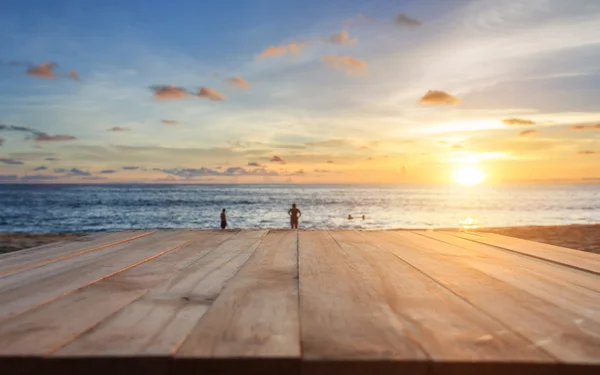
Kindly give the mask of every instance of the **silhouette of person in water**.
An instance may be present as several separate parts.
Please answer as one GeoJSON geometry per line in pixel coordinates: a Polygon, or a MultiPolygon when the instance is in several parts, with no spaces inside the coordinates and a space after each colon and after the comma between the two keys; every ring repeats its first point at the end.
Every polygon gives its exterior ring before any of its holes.
{"type": "Polygon", "coordinates": [[[362,220],[365,220],[365,215],[362,215],[362,220]]]}
{"type": "Polygon", "coordinates": [[[301,215],[301,211],[297,208],[295,202],[294,204],[293,202],[292,207],[288,212],[289,217],[290,215],[291,224],[291,228],[294,229],[298,229],[298,224],[299,218],[301,215]]]}
{"type": "Polygon", "coordinates": [[[225,229],[227,226],[226,210],[224,207],[223,209],[220,216],[221,220],[221,229],[225,229]]]}
{"type": "Polygon", "coordinates": [[[353,219],[352,215],[348,215],[348,220],[353,220],[353,219]]]}

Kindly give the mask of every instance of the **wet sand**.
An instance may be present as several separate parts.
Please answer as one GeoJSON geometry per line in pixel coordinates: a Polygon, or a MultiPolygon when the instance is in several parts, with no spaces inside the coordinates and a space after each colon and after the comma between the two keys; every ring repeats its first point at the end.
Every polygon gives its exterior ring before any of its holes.
{"type": "MultiPolygon", "coordinates": [[[[491,232],[514,237],[550,244],[600,254],[600,224],[594,224],[592,225],[541,226],[508,227],[502,228],[489,228],[471,229],[468,231],[474,231],[491,232]]],[[[81,236],[86,234],[35,234],[13,233],[0,233],[0,254],[38,246],[50,243],[69,239],[81,236]]]]}

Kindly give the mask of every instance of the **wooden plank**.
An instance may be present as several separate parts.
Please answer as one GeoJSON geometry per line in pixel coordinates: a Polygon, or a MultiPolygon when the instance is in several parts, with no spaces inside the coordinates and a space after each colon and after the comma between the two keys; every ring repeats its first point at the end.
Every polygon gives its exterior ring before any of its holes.
{"type": "Polygon", "coordinates": [[[297,253],[297,231],[271,231],[255,251],[252,256],[229,283],[189,335],[178,352],[178,356],[199,358],[234,357],[300,358],[300,348],[298,306],[297,253]]]}
{"type": "Polygon", "coordinates": [[[55,353],[60,356],[105,355],[170,355],[176,351],[190,331],[209,308],[226,284],[251,255],[260,242],[266,231],[244,231],[238,233],[216,248],[169,279],[152,289],[141,298],[135,301],[109,319],[104,321],[55,353]]]}
{"type": "Polygon", "coordinates": [[[83,237],[73,239],[49,244],[34,248],[9,253],[0,259],[0,275],[4,275],[9,274],[48,263],[91,252],[140,238],[151,233],[150,231],[141,231],[139,232],[128,231],[124,232],[109,233],[83,237]]]}
{"type": "Polygon", "coordinates": [[[408,232],[383,232],[372,234],[373,238],[382,246],[423,272],[480,310],[485,312],[494,318],[506,328],[496,333],[495,337],[514,332],[530,341],[532,346],[539,348],[562,362],[571,363],[600,363],[600,327],[597,323],[585,319],[580,315],[568,311],[475,269],[462,265],[459,260],[461,256],[455,254],[455,247],[408,232]]]}
{"type": "Polygon", "coordinates": [[[299,270],[300,316],[303,358],[310,361],[343,360],[351,359],[368,361],[373,360],[394,361],[398,366],[397,370],[413,371],[417,374],[426,372],[425,362],[428,358],[418,342],[414,341],[406,324],[390,305],[381,273],[357,253],[344,250],[327,231],[300,231],[299,236],[299,270]]]}
{"type": "Polygon", "coordinates": [[[65,294],[86,286],[110,275],[124,271],[133,265],[148,259],[164,250],[190,240],[198,234],[187,231],[161,231],[132,242],[125,243],[67,259],[59,262],[54,262],[20,272],[0,277],[0,319],[19,314],[60,297],[65,294]]]}
{"type": "Polygon", "coordinates": [[[541,243],[489,233],[481,233],[447,232],[455,236],[473,241],[498,247],[537,258],[561,264],[600,275],[600,255],[541,243]]]}
{"type": "Polygon", "coordinates": [[[422,235],[452,245],[457,254],[463,255],[460,259],[461,263],[477,269],[489,275],[561,307],[582,315],[586,318],[600,322],[600,276],[570,268],[562,267],[530,257],[508,252],[501,251],[497,248],[455,237],[446,233],[434,232],[416,232],[422,235]]]}
{"type": "Polygon", "coordinates": [[[346,253],[348,257],[355,257],[358,267],[370,267],[378,280],[372,287],[380,295],[373,295],[382,302],[386,303],[399,319],[403,321],[409,332],[411,338],[419,344],[433,361],[468,361],[476,359],[490,361],[550,361],[550,357],[535,348],[529,347],[529,342],[511,332],[492,340],[486,339],[504,328],[498,322],[454,294],[409,264],[379,246],[369,233],[361,233],[349,231],[336,231],[330,233],[346,253]]]}
{"type": "MultiPolygon", "coordinates": [[[[173,249],[150,261],[138,265],[123,272],[101,280],[38,308],[0,323],[0,355],[43,355],[55,352],[95,327],[105,320],[145,294],[152,288],[174,276],[215,249],[233,235],[229,233],[214,233],[194,232],[194,236],[203,236],[192,242],[184,242],[180,240],[176,247],[167,248],[173,243],[163,244],[162,251],[173,249]]],[[[127,336],[127,328],[120,334],[127,336]]]]}

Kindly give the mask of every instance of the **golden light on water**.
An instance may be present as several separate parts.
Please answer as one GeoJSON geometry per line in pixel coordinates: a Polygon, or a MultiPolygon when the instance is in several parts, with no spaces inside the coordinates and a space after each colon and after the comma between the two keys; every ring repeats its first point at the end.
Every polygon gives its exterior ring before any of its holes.
{"type": "Polygon", "coordinates": [[[478,221],[475,219],[469,217],[463,220],[460,220],[459,223],[460,227],[464,229],[474,229],[478,228],[478,221]]]}
{"type": "Polygon", "coordinates": [[[454,170],[452,174],[452,178],[458,183],[465,185],[473,185],[478,184],[484,181],[487,175],[478,167],[469,165],[470,166],[462,166],[458,167],[454,170]]]}

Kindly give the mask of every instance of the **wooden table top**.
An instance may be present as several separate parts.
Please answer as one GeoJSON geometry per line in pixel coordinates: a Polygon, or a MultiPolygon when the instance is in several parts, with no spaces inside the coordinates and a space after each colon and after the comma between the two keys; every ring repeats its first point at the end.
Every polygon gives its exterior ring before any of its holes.
{"type": "Polygon", "coordinates": [[[161,230],[102,233],[26,250],[0,255],[0,374],[140,373],[157,374],[215,373],[298,374],[543,374],[600,374],[600,255],[493,234],[431,231],[325,231],[255,230],[230,231],[161,230]]]}

